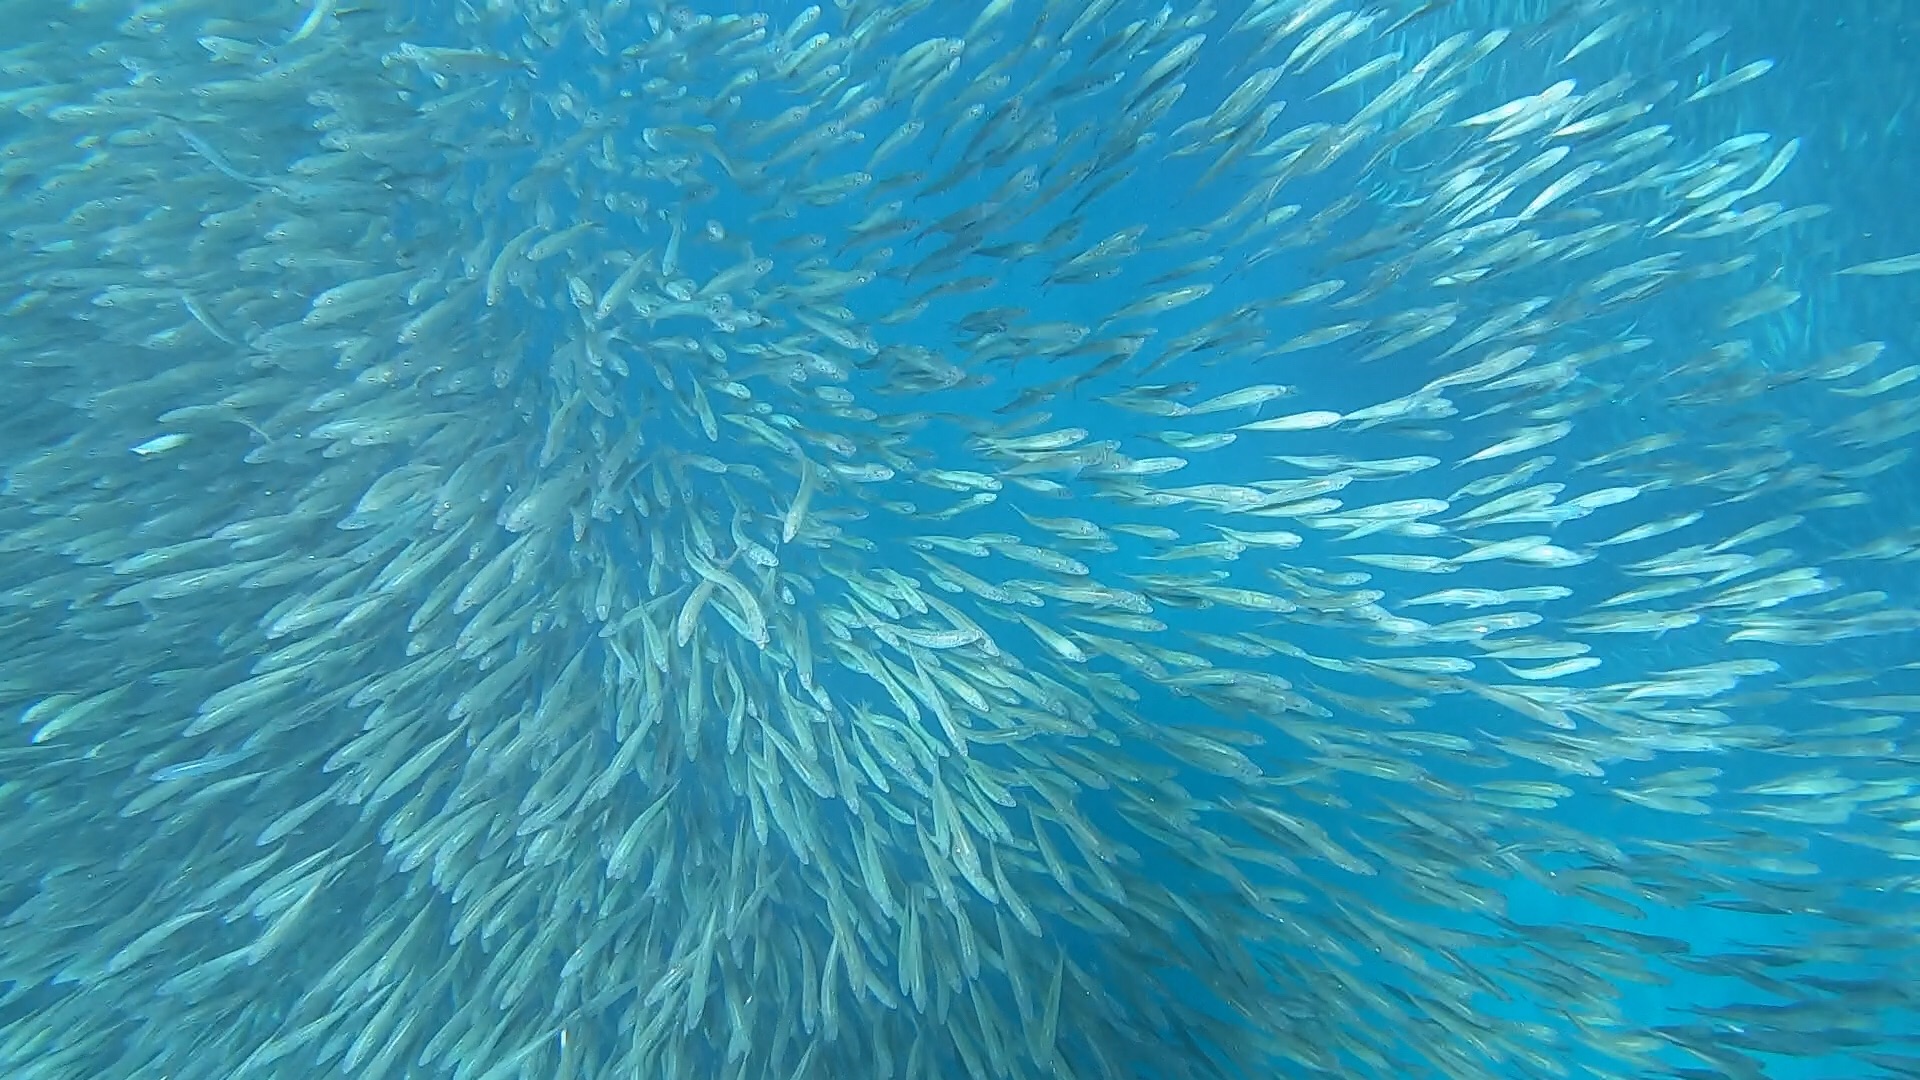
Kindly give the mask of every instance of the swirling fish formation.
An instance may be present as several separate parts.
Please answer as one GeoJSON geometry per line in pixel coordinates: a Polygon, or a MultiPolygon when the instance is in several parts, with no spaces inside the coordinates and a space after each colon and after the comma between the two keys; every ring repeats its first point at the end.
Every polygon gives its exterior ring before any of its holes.
{"type": "Polygon", "coordinates": [[[1839,296],[1902,283],[1920,259],[1881,251],[1836,275],[1818,201],[1790,202],[1799,147],[1741,123],[1770,66],[1609,0],[1519,5],[862,0],[771,15],[617,0],[386,5],[354,0],[9,1],[0,106],[7,421],[1,430],[0,1061],[8,1078],[513,1077],[1707,1077],[1915,1075],[1919,820],[1910,664],[1915,522],[1895,500],[1856,543],[1873,481],[1906,466],[1920,421],[1914,366],[1846,318],[1839,296]]]}

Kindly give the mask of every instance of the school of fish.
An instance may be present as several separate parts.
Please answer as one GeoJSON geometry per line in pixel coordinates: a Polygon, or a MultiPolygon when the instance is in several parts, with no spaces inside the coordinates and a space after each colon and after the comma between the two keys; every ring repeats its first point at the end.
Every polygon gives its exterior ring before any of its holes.
{"type": "Polygon", "coordinates": [[[1809,178],[1759,102],[1774,62],[1629,0],[843,0],[771,11],[627,0],[0,0],[0,221],[8,238],[0,291],[0,1073],[13,1080],[152,1078],[1177,1078],[1920,1077],[1919,507],[1896,492],[1920,436],[1920,361],[1842,298],[1920,284],[1920,258],[1824,234],[1844,178],[1809,178]]]}

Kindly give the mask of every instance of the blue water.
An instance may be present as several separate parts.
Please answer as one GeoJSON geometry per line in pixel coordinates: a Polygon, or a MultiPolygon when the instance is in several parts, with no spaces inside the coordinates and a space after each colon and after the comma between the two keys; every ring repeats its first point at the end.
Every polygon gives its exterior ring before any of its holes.
{"type": "MultiPolygon", "coordinates": [[[[1760,57],[1778,66],[1758,82],[1684,110],[1665,100],[1655,114],[1695,155],[1743,131],[1803,140],[1797,159],[1762,198],[1832,210],[1745,248],[1723,238],[1689,248],[1695,260],[1755,256],[1755,267],[1643,305],[1579,319],[1551,340],[1562,353],[1645,336],[1653,347],[1582,370],[1558,397],[1593,396],[1568,439],[1478,468],[1453,464],[1525,423],[1510,412],[1474,417],[1496,394],[1456,391],[1460,415],[1375,431],[1244,433],[1226,449],[1183,452],[1153,438],[1165,430],[1204,432],[1314,408],[1349,413],[1405,394],[1485,350],[1442,360],[1439,349],[1496,309],[1539,296],[1551,303],[1600,271],[1663,248],[1640,236],[1578,264],[1545,263],[1488,280],[1447,336],[1366,362],[1367,336],[1274,356],[1270,347],[1336,319],[1322,303],[1227,320],[1240,307],[1340,275],[1357,291],[1371,262],[1340,259],[1435,167],[1422,141],[1370,167],[1371,145],[1322,173],[1290,182],[1268,205],[1299,203],[1294,229],[1349,196],[1356,207],[1318,239],[1232,272],[1246,250],[1211,240],[1152,246],[1227,215],[1245,193],[1242,173],[1203,180],[1211,156],[1134,160],[1110,190],[1069,192],[995,235],[1037,241],[1072,220],[1078,237],[1040,257],[968,257],[904,280],[883,273],[937,252],[942,238],[902,236],[835,254],[872,208],[947,177],[973,135],[936,138],[942,103],[927,108],[928,130],[875,178],[921,169],[919,184],[770,217],[707,161],[708,198],[678,202],[665,184],[574,165],[536,189],[559,220],[598,219],[592,252],[657,252],[670,234],[661,206],[677,205],[689,236],[713,226],[777,264],[776,282],[813,251],[883,272],[845,302],[880,354],[823,379],[881,414],[929,413],[899,441],[925,466],[983,467],[970,438],[1026,417],[1032,432],[1079,426],[1134,459],[1178,455],[1186,467],[1147,481],[1160,487],[1304,478],[1325,470],[1275,458],[1436,456],[1443,464],[1407,478],[1358,482],[1339,495],[1354,506],[1452,491],[1539,453],[1558,462],[1539,477],[1567,483],[1563,498],[1648,476],[1568,467],[1650,433],[1673,432],[1695,483],[1648,489],[1581,521],[1482,530],[1486,540],[1540,533],[1575,551],[1641,523],[1702,508],[1709,524],[1555,569],[1491,562],[1432,577],[1365,566],[1346,555],[1433,552],[1433,542],[1251,518],[1239,528],[1301,531],[1297,550],[1249,549],[1230,562],[1148,562],[1169,545],[1116,532],[1109,552],[1048,541],[1017,512],[1178,528],[1182,544],[1212,540],[1219,517],[1191,507],[1129,507],[1095,476],[1048,473],[1065,486],[1052,496],[1007,485],[998,500],[942,523],[917,517],[964,496],[890,480],[864,501],[842,480],[820,496],[840,527],[870,544],[865,559],[920,575],[916,537],[1004,532],[1073,555],[1109,586],[1143,573],[1224,569],[1227,584],[1268,591],[1293,566],[1370,575],[1392,611],[1436,623],[1477,614],[1458,608],[1400,608],[1393,602],[1445,587],[1567,586],[1574,597],[1517,606],[1546,620],[1515,632],[1579,636],[1601,666],[1549,684],[1600,696],[1661,672],[1736,659],[1773,659],[1779,670],[1699,706],[1701,730],[1753,732],[1736,748],[1604,756],[1604,777],[1572,775],[1490,750],[1490,739],[1546,730],[1480,696],[1432,693],[1278,654],[1254,661],[1219,655],[1186,632],[1261,631],[1314,658],[1476,656],[1467,645],[1404,646],[1349,623],[1155,605],[1168,630],[1147,637],[1081,624],[1079,628],[1285,679],[1328,714],[1267,716],[1210,707],[1168,675],[1151,677],[1099,658],[1089,669],[1120,673],[1110,730],[1197,799],[1233,804],[1247,789],[1174,763],[1148,727],[1240,731],[1267,793],[1298,789],[1291,811],[1339,837],[1371,875],[1296,851],[1249,884],[1290,893],[1271,922],[1183,852],[1140,831],[1117,796],[1090,790],[1078,805],[1104,836],[1140,854],[1139,875],[1168,885],[1245,947],[1219,959],[1188,929],[1168,936],[1174,952],[1148,957],[1050,917],[1048,938],[1149,1024],[1160,1001],[1210,1001],[1217,1030],[1156,1033],[1189,1044],[1184,1070],[1110,1061],[1118,1076],[1215,1076],[1218,1047],[1259,1028],[1218,1003],[1220,970],[1251,977],[1298,1032],[1348,1030],[1382,1056],[1328,1055],[1325,1069],[1276,1060],[1273,1076],[1734,1077],[1823,1080],[1920,1075],[1920,840],[1910,794],[1827,823],[1762,817],[1748,788],[1825,764],[1866,783],[1915,784],[1920,756],[1908,722],[1847,742],[1827,729],[1876,711],[1828,705],[1834,699],[1920,694],[1912,632],[1866,633],[1816,645],[1731,640],[1716,618],[1661,634],[1570,635],[1561,622],[1638,583],[1625,564],[1797,513],[1803,525],[1742,549],[1791,548],[1789,565],[1818,567],[1830,590],[1773,610],[1784,617],[1874,590],[1882,612],[1920,607],[1913,557],[1857,558],[1859,549],[1920,526],[1910,461],[1849,481],[1844,470],[1920,443],[1913,433],[1862,451],[1834,435],[1867,405],[1807,381],[1736,402],[1732,397],[1839,347],[1879,339],[1888,349],[1859,381],[1917,362],[1920,277],[1834,277],[1840,267],[1920,251],[1920,215],[1912,207],[1920,13],[1881,3],[1693,2],[1633,8],[1629,27],[1560,71],[1559,57],[1622,4],[1589,5],[1539,41],[1512,41],[1475,69],[1452,116],[1465,116],[1571,76],[1587,87],[1628,68],[1694,88],[1760,57]],[[1014,328],[1089,332],[1162,273],[1212,253],[1224,258],[1204,299],[1126,329],[1151,333],[1137,359],[1076,383],[1093,359],[1056,360],[1023,348],[965,361],[969,314],[1004,307],[1014,328]],[[1440,1008],[1545,1034],[1555,1056],[1459,1045],[1438,1023],[1380,1031],[1381,1016],[1295,1016],[1321,999],[1288,983],[1326,977],[1327,955],[1344,954],[1345,977],[1395,1008],[1440,1008]],[[1470,894],[1421,892],[1394,810],[1413,806],[1457,829],[1475,872],[1455,875],[1470,894]],[[1141,383],[1191,382],[1187,403],[1262,382],[1292,389],[1256,410],[1167,420],[1120,408],[1113,397],[1141,383]],[[1616,796],[1657,774],[1697,765],[1722,769],[1704,815],[1660,812],[1616,796]],[[1048,283],[1063,256],[1142,222],[1151,230],[1119,276],[1091,284],[1048,283]],[[1310,735],[1320,723],[1365,732],[1367,745],[1423,774],[1416,784],[1368,776],[1310,735]],[[950,389],[903,391],[885,381],[898,350],[915,346],[961,365],[967,381],[950,389]],[[1553,781],[1574,790],[1551,809],[1502,810],[1465,801],[1485,781],[1553,781]],[[1775,273],[1801,301],[1729,335],[1712,320],[1775,273]],[[1576,1029],[1655,1032],[1635,1065],[1594,1055],[1576,1029]],[[1366,908],[1421,932],[1398,952],[1350,931],[1348,914],[1366,908]],[[1757,342],[1733,379],[1691,363],[1730,335],[1757,342]],[[1479,760],[1392,741],[1404,731],[1472,739],[1479,760]],[[1217,318],[1210,340],[1145,375],[1142,363],[1217,318]],[[1415,1001],[1437,983],[1409,973],[1410,953],[1461,993],[1455,1002],[1415,1001]],[[984,278],[896,319],[932,287],[978,274],[984,278]],[[1781,684],[1859,669],[1849,685],[1779,690],[1781,684]],[[1729,1052],[1708,1060],[1659,1043],[1659,1033],[1729,1052]],[[1704,29],[1727,34],[1696,57],[1668,60],[1704,29]],[[1861,504],[1808,508],[1809,500],[1846,488],[1868,495],[1861,504]],[[1620,944],[1618,968],[1586,965],[1594,942],[1620,944]],[[1772,869],[1748,865],[1762,841],[1777,847],[1772,869]]],[[[547,148],[584,130],[578,116],[652,115],[636,101],[661,90],[601,59],[576,32],[538,53],[539,76],[511,81],[495,145],[479,130],[462,169],[480,186],[472,211],[492,249],[535,221],[529,201],[488,179],[530,166],[520,134],[547,148]]],[[[574,326],[564,281],[549,263],[508,309],[518,348],[496,366],[503,387],[538,386],[574,326]]],[[[257,747],[224,737],[143,755],[139,782],[194,781],[249,767],[257,747]]],[[[1042,146],[908,205],[923,225],[987,202],[1011,203],[1018,169],[1052,153],[1042,146]]],[[[1187,75],[1188,92],[1152,129],[1162,142],[1251,73],[1231,38],[1187,75]]],[[[1458,2],[1414,26],[1403,43],[1409,60],[1453,30],[1536,22],[1557,5],[1458,2]]],[[[1081,139],[1066,161],[1090,158],[1124,123],[1108,97],[1054,107],[1055,140],[1081,139]]],[[[1003,70],[1016,87],[1055,64],[1074,72],[1103,34],[1161,9],[1124,0],[1064,57],[1041,47],[1003,70]]],[[[1393,76],[1318,101],[1294,92],[1270,132],[1347,116],[1393,76]]],[[[323,791],[329,734],[306,761],[280,762],[274,814],[323,791]]],[[[820,158],[816,180],[855,171],[905,113],[893,108],[864,123],[865,139],[820,158]]],[[[1022,625],[972,605],[989,634],[1037,671],[1055,661],[1022,625]]],[[[452,7],[419,3],[413,41],[480,44],[452,7]]],[[[912,22],[917,36],[965,33],[975,10],[935,5],[912,22]]],[[[989,61],[1018,46],[1036,7],[1026,2],[998,22],[989,61]]],[[[870,419],[820,420],[821,432],[870,447],[890,429],[870,419]]],[[[873,684],[823,666],[817,678],[840,701],[878,700],[873,684]]],[[[733,123],[776,117],[791,101],[787,92],[747,94],[733,123]]],[[[704,281],[736,258],[688,241],[685,274],[704,281]]],[[[0,1030],[27,1024],[53,991],[41,988],[0,1011],[0,1030]]],[[[1208,819],[1230,843],[1259,848],[1271,841],[1224,812],[1208,819]]],[[[1313,76],[1322,83],[1381,49],[1363,37],[1313,76]]],[[[237,662],[199,640],[176,643],[183,668],[237,662]]],[[[1002,109],[1007,90],[958,79],[945,90],[1002,109]]],[[[1390,294],[1410,307],[1446,303],[1447,289],[1409,284],[1390,294]]],[[[742,801],[688,794],[687,815],[737,814],[742,801]]],[[[436,206],[414,202],[393,223],[401,239],[420,226],[436,206]]],[[[658,336],[702,336],[704,323],[682,317],[653,327],[658,336]]],[[[684,380],[694,369],[661,344],[649,361],[684,380]]],[[[737,459],[760,450],[722,442],[675,448],[737,459]]],[[[660,131],[659,146],[699,161],[698,140],[660,131]]],[[[685,74],[707,94],[728,72],[695,64],[685,74]]],[[[517,23],[503,20],[489,44],[519,54],[517,23]]],[[[1646,191],[1621,202],[1639,216],[1670,195],[1646,191]]],[[[765,5],[777,30],[805,5],[765,5]]],[[[586,1045],[621,1045],[612,1009],[607,1030],[586,1045]]],[[[967,1076],[949,1054],[928,1075],[967,1076]]],[[[726,490],[695,475],[696,491],[718,502],[726,490]]],[[[659,409],[636,385],[627,409],[659,409]]],[[[1226,9],[1206,31],[1214,40],[1238,12],[1226,9]]],[[[476,1007],[455,989],[436,1009],[476,1007]]],[[[716,1076],[712,1053],[683,1071],[716,1076]]],[[[1514,682],[1484,659],[1478,677],[1514,682]]],[[[996,983],[1005,1014],[1025,1011],[996,983]]],[[[989,577],[964,555],[938,557],[989,577]]]]}

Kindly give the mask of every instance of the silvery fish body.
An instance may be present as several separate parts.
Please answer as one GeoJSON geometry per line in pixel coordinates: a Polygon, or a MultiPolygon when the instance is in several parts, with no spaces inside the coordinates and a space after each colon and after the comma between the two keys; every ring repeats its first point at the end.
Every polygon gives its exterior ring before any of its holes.
{"type": "MultiPolygon", "coordinates": [[[[0,431],[0,1072],[24,1080],[277,1077],[1056,1078],[1918,1076],[1920,885],[1916,555],[1920,514],[1902,481],[1920,438],[1920,369],[1909,337],[1920,236],[1833,163],[1860,139],[1895,148],[1901,114],[1799,119],[1780,90],[1806,61],[1729,51],[1731,36],[1685,4],[1293,1],[867,0],[750,9],[716,2],[0,1],[1,376],[11,411],[0,431]]],[[[1885,104],[1913,98],[1902,72],[1852,64],[1885,104]]]]}

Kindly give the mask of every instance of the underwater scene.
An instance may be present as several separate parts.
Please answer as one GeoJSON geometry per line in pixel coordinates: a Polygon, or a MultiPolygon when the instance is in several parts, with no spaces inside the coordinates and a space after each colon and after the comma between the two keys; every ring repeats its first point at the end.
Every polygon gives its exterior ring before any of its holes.
{"type": "Polygon", "coordinates": [[[1315,1080],[1913,1080],[1920,1077],[1920,81],[1920,6],[1852,0],[692,0],[0,0],[0,1078],[7,1080],[1315,1080]]]}

